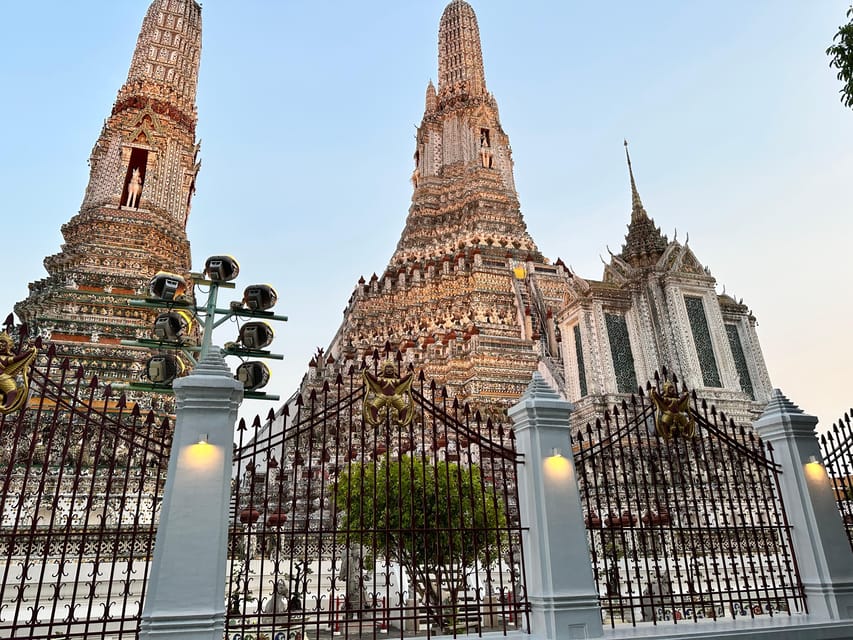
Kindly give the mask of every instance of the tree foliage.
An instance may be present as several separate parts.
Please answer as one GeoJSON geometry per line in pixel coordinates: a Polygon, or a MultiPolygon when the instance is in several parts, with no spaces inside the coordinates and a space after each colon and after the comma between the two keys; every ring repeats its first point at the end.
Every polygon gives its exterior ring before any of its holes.
{"type": "Polygon", "coordinates": [[[830,59],[830,66],[838,69],[837,78],[844,84],[840,91],[842,103],[847,107],[853,108],[853,5],[848,10],[846,15],[850,21],[840,27],[833,39],[833,44],[825,50],[830,59]]]}
{"type": "Polygon", "coordinates": [[[443,600],[455,604],[467,578],[477,565],[489,566],[496,561],[506,540],[506,513],[494,487],[483,482],[479,466],[426,460],[421,457],[406,455],[395,461],[385,456],[379,461],[354,464],[338,478],[335,489],[336,508],[340,511],[339,529],[341,538],[347,538],[350,545],[361,544],[376,557],[382,556],[403,566],[413,580],[415,589],[427,605],[441,605],[443,600]],[[448,590],[442,593],[440,585],[446,585],[448,590]]]}

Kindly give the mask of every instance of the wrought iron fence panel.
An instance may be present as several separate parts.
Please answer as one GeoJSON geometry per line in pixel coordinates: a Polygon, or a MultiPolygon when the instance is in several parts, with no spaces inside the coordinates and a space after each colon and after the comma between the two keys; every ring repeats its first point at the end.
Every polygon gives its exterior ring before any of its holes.
{"type": "Polygon", "coordinates": [[[834,495],[850,545],[853,552],[853,430],[851,426],[852,408],[833,425],[829,431],[821,436],[820,440],[825,466],[833,487],[834,495]]]}
{"type": "Polygon", "coordinates": [[[359,366],[340,373],[333,383],[317,379],[310,392],[287,404],[278,418],[271,412],[266,422],[240,423],[235,454],[232,525],[230,534],[227,633],[230,638],[341,635],[348,636],[466,634],[527,629],[527,603],[515,474],[518,461],[511,430],[482,417],[409,368],[401,372],[398,358],[391,367],[376,353],[359,366]]]}
{"type": "Polygon", "coordinates": [[[665,374],[596,421],[573,434],[573,446],[595,580],[598,587],[603,619],[607,625],[694,621],[732,617],[788,614],[805,610],[806,605],[778,483],[779,468],[773,459],[772,447],[697,398],[665,374]]]}
{"type": "MultiPolygon", "coordinates": [[[[158,421],[152,413],[143,414],[138,405],[100,385],[95,377],[88,381],[80,367],[73,367],[67,359],[58,362],[52,344],[44,350],[39,338],[34,345],[41,350],[31,373],[28,399],[18,411],[0,415],[0,551],[7,560],[0,573],[0,637],[31,638],[136,638],[158,517],[171,437],[169,421],[158,421]]],[[[26,339],[26,327],[16,327],[14,332],[26,339]]]]}

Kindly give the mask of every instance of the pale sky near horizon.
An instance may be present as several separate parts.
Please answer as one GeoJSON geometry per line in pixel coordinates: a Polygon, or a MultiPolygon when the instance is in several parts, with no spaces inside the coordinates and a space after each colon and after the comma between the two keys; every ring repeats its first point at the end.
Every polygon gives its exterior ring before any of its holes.
{"type": "MultiPolygon", "coordinates": [[[[622,139],[628,138],[639,190],[647,211],[671,238],[676,229],[729,294],[744,300],[758,319],[758,332],[773,384],[827,428],[853,405],[853,318],[850,187],[853,170],[853,112],[839,103],[839,84],[824,52],[845,16],[849,0],[680,2],[672,1],[586,3],[537,0],[470,0],[479,19],[488,88],[494,93],[512,146],[517,188],[528,229],[546,257],[561,258],[584,278],[602,276],[600,257],[620,250],[630,213],[630,195],[622,139]]],[[[267,390],[286,397],[295,389],[316,346],[326,347],[342,320],[342,311],[360,275],[381,274],[400,236],[410,201],[415,127],[421,120],[426,82],[436,78],[437,26],[446,0],[206,1],[203,12],[203,45],[198,97],[202,166],[188,229],[197,270],[209,254],[231,253],[241,262],[240,287],[260,281],[275,284],[288,323],[279,327],[273,350],[286,354],[267,390]]],[[[60,227],[78,211],[88,177],[87,158],[126,74],[148,0],[49,0],[39,3],[3,3],[4,37],[0,41],[1,119],[5,152],[0,157],[0,180],[6,279],[0,289],[0,309],[8,310],[27,295],[27,283],[46,276],[41,260],[61,249],[60,227]]]]}

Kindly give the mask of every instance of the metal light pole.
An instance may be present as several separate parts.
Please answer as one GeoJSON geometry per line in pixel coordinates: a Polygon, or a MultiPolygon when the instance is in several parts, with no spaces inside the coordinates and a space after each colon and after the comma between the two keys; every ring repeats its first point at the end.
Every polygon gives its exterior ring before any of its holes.
{"type": "MultiPolygon", "coordinates": [[[[266,311],[275,301],[275,293],[267,284],[247,288],[242,302],[234,303],[226,310],[216,307],[219,288],[234,288],[227,280],[237,276],[238,268],[233,259],[218,271],[211,264],[212,258],[207,261],[205,272],[209,279],[194,278],[195,284],[205,284],[210,287],[206,304],[200,308],[180,295],[182,277],[159,273],[152,281],[152,294],[161,299],[139,301],[140,306],[166,307],[170,310],[158,317],[157,341],[149,341],[162,350],[165,345],[180,351],[195,365],[189,376],[130,387],[158,391],[173,390],[177,400],[175,428],[147,592],[144,599],[139,639],[178,638],[185,640],[221,640],[224,634],[226,611],[225,592],[234,426],[242,399],[267,380],[262,376],[257,380],[255,362],[241,365],[236,379],[224,361],[224,355],[277,357],[256,348],[272,341],[261,326],[250,332],[241,332],[240,341],[223,350],[212,344],[213,329],[233,316],[287,320],[266,311]],[[184,340],[179,322],[171,315],[189,309],[204,317],[201,345],[197,347],[184,340]],[[191,355],[196,351],[200,354],[197,363],[191,355]],[[221,278],[224,269],[231,278],[221,278]]],[[[158,375],[172,371],[159,360],[148,372],[158,375]]]]}

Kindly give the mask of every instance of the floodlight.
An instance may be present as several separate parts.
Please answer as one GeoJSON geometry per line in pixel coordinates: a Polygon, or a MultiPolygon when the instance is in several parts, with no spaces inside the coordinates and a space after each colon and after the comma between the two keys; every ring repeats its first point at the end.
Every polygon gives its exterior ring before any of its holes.
{"type": "Polygon", "coordinates": [[[181,276],[176,274],[161,271],[154,275],[150,283],[150,293],[152,297],[161,299],[167,301],[171,301],[185,294],[187,289],[187,285],[186,280],[181,276]]]}
{"type": "Polygon", "coordinates": [[[261,349],[271,344],[274,338],[274,333],[270,325],[265,322],[250,322],[242,326],[239,333],[239,341],[248,349],[261,349]]]}
{"type": "Polygon", "coordinates": [[[246,288],[244,292],[243,303],[250,309],[254,311],[263,311],[271,308],[277,303],[277,294],[271,285],[265,284],[253,285],[246,288]]]}
{"type": "Polygon", "coordinates": [[[173,355],[167,354],[154,356],[146,362],[145,371],[148,378],[153,382],[157,384],[168,384],[178,376],[183,374],[185,370],[183,362],[173,355]]]}
{"type": "Polygon", "coordinates": [[[253,391],[266,385],[269,381],[271,374],[269,367],[264,362],[255,361],[251,361],[242,364],[238,367],[235,378],[242,383],[246,391],[253,391]]]}
{"type": "Polygon", "coordinates": [[[158,315],[155,321],[153,331],[156,338],[160,340],[168,340],[172,341],[177,340],[185,335],[190,329],[192,325],[192,317],[186,310],[175,310],[158,315]]]}
{"type": "Polygon", "coordinates": [[[218,256],[212,256],[206,259],[204,273],[211,281],[230,281],[235,279],[239,273],[239,265],[234,257],[227,255],[222,255],[218,256]]]}

